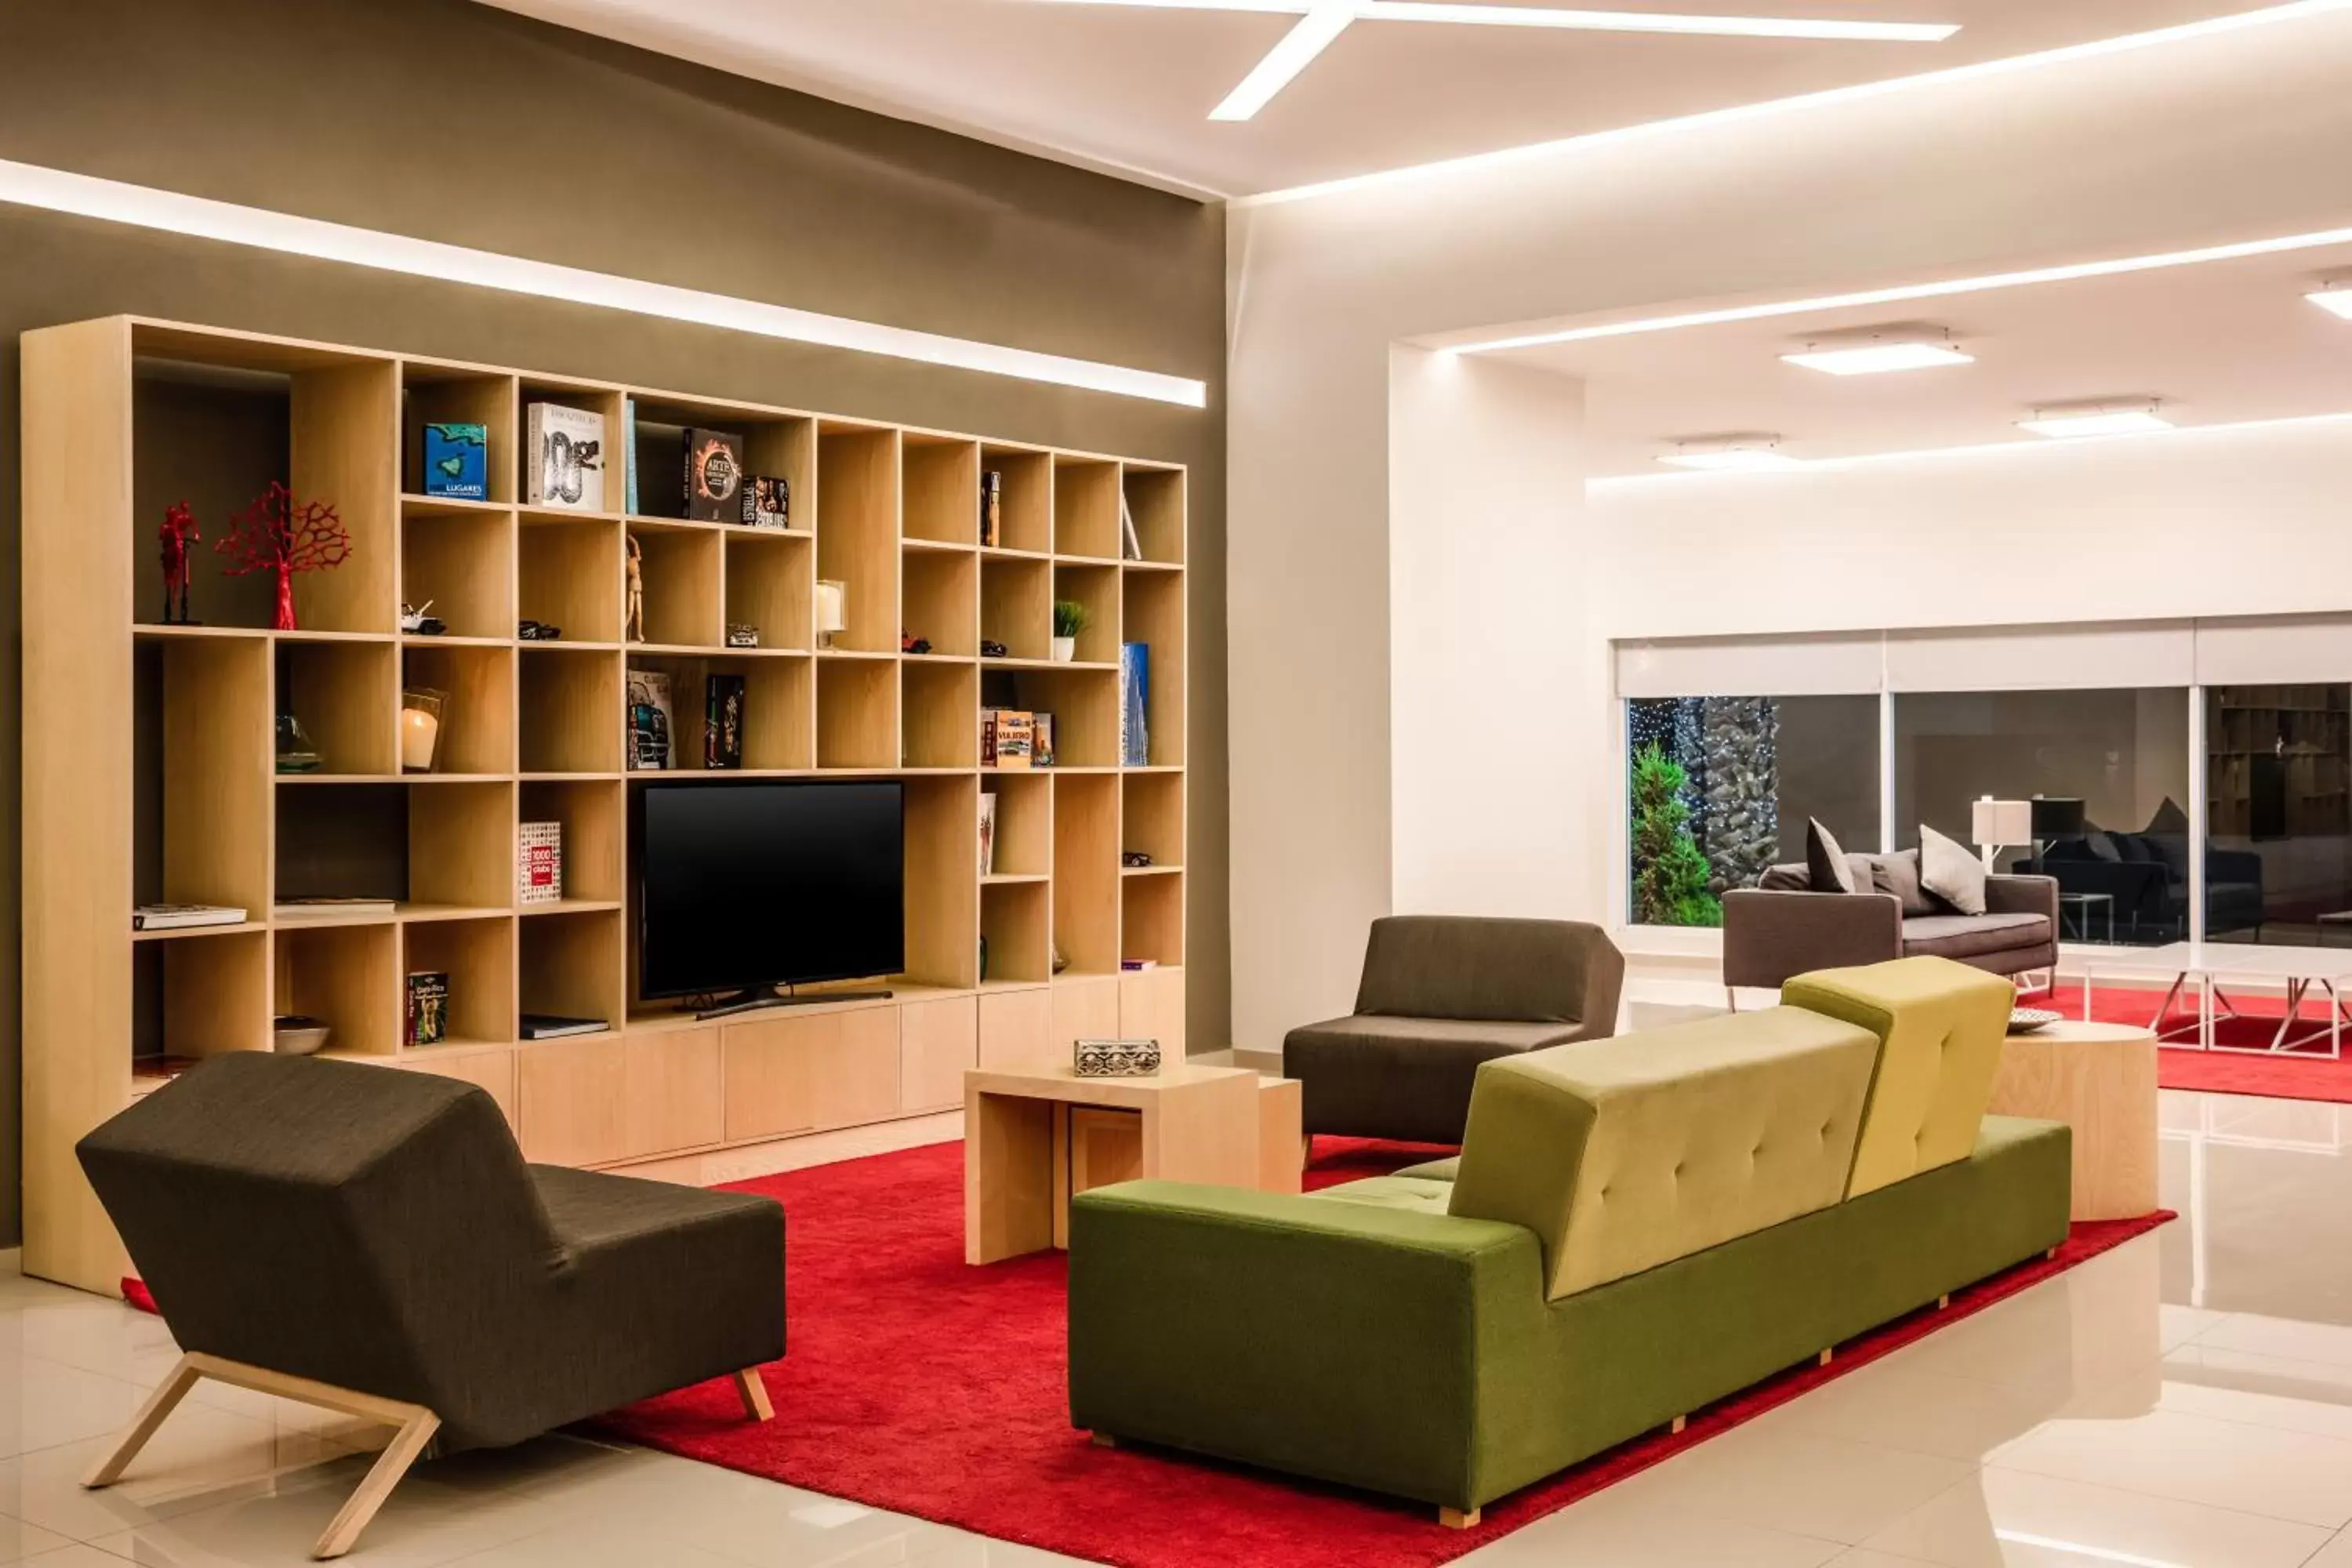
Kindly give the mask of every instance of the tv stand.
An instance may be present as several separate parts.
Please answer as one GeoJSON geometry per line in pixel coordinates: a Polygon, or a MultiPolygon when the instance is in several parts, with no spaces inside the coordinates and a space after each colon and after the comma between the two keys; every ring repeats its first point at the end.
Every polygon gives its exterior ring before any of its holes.
{"type": "Polygon", "coordinates": [[[780,992],[772,986],[744,989],[723,999],[717,999],[709,1008],[696,1012],[697,1022],[772,1008],[841,1002],[887,1000],[895,994],[890,989],[833,991],[801,994],[788,990],[780,992]]]}

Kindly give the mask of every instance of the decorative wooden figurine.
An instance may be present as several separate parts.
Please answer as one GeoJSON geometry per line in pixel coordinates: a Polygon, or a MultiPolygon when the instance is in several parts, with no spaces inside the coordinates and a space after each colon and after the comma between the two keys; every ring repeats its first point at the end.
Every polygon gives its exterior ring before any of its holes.
{"type": "Polygon", "coordinates": [[[275,574],[276,588],[275,630],[298,630],[290,586],[293,573],[331,569],[348,561],[352,551],[350,534],[333,506],[316,501],[298,502],[287,487],[273,481],[268,491],[236,517],[228,533],[215,543],[215,550],[236,563],[223,569],[227,575],[242,575],[267,569],[275,574]]]}
{"type": "Polygon", "coordinates": [[[163,624],[194,625],[189,613],[189,587],[192,575],[189,549],[192,542],[201,542],[201,531],[191,510],[184,500],[172,505],[159,531],[163,585],[163,624]]]}
{"type": "Polygon", "coordinates": [[[625,637],[629,641],[641,642],[645,640],[643,566],[642,545],[633,533],[625,541],[625,637]]]}

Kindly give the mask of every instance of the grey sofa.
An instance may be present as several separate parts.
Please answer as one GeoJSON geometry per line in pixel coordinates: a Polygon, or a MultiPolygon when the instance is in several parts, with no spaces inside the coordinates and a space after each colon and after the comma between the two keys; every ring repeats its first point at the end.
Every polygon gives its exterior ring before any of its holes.
{"type": "Polygon", "coordinates": [[[749,1415],[766,1419],[769,1401],[755,1369],[784,1352],[784,1214],[772,1200],[526,1163],[493,1100],[479,1088],[429,1074],[260,1053],[234,1053],[205,1062],[88,1134],[77,1153],[184,1358],[88,1485],[110,1483],[194,1382],[209,1377],[401,1425],[401,1435],[316,1548],[321,1558],[343,1552],[419,1451],[506,1445],[635,1400],[733,1373],[749,1415]]]}
{"type": "Polygon", "coordinates": [[[1724,893],[1724,983],[1727,988],[1778,988],[1799,973],[1912,956],[1937,955],[2006,977],[2053,970],[2057,960],[2058,883],[2049,877],[1997,875],[1987,878],[1985,914],[1906,911],[1902,899],[1864,872],[1874,868],[1874,857],[1851,856],[1862,892],[1813,892],[1804,865],[1773,867],[1755,889],[1733,889],[1724,893]]]}
{"type": "Polygon", "coordinates": [[[1393,916],[1372,922],[1354,1014],[1292,1029],[1284,1041],[1284,1073],[1302,1083],[1302,1124],[1306,1134],[1327,1133],[1450,1144],[1461,1141],[1478,1065],[1487,1059],[1614,1034],[1624,967],[1623,956],[1600,927],[1574,921],[1443,916],[1393,916]]]}

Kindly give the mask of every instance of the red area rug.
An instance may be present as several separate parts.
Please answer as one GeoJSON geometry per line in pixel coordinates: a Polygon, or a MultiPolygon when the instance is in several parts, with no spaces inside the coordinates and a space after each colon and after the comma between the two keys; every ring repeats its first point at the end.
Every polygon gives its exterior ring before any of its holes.
{"type": "MultiPolygon", "coordinates": [[[[1916,1314],[1842,1348],[1832,1366],[1799,1368],[1692,1416],[1683,1435],[1652,1434],[1489,1507],[1478,1530],[1446,1531],[1419,1506],[1152,1450],[1097,1448],[1066,1421],[1064,1255],[1048,1253],[976,1268],[962,1263],[961,1144],[950,1143],[802,1171],[740,1184],[782,1200],[789,1210],[789,1355],[763,1370],[778,1418],[747,1425],[730,1384],[711,1383],[629,1408],[606,1422],[617,1434],[669,1452],[869,1505],[1124,1568],[1184,1568],[1244,1563],[1271,1568],[1421,1568],[1446,1562],[2135,1237],[2172,1216],[2077,1226],[2055,1261],[2030,1263],[1956,1297],[1948,1311],[1916,1314]]],[[[1324,1138],[1311,1176],[1318,1186],[1393,1168],[1443,1152],[1324,1138]]]]}
{"type": "MultiPolygon", "coordinates": [[[[2217,1023],[2216,1043],[2265,1053],[2254,1055],[2193,1049],[2194,1036],[2158,1052],[2159,1084],[2169,1089],[2352,1104],[2352,1022],[2345,1026],[2347,1057],[2329,1059],[2325,1034],[2331,1000],[2320,993],[2305,998],[2291,1035],[2318,1034],[2321,1037],[2294,1050],[2269,1051],[2285,1012],[2283,996],[2252,994],[2231,986],[2225,978],[2221,987],[2237,1016],[2217,1023]]],[[[2148,1026],[2163,996],[2161,992],[2124,987],[2094,987],[2088,1015],[2093,1020],[2148,1026]]],[[[2047,1000],[2033,997],[2029,1005],[2045,1005],[2076,1018],[2084,1015],[2081,984],[2062,983],[2047,1000]]],[[[2167,1025],[2194,1023],[2193,992],[2189,1001],[2176,1002],[2167,1025]]]]}

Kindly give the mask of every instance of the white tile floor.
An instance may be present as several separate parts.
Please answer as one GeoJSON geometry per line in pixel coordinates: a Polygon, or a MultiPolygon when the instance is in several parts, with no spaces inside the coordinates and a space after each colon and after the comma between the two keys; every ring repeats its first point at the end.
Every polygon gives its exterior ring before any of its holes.
{"type": "MultiPolygon", "coordinates": [[[[1471,1555],[1470,1568],[2352,1568],[2352,1108],[2168,1094],[2164,1200],[2185,1218],[1471,1555]]],[[[291,1405],[208,1386],[173,1418],[122,1486],[92,1495],[73,1481],[174,1353],[159,1322],[116,1305],[16,1278],[0,1278],[0,1563],[80,1568],[134,1563],[187,1568],[297,1563],[366,1462],[369,1429],[291,1405]]],[[[666,1457],[559,1436],[503,1454],[462,1456],[420,1468],[378,1519],[352,1561],[384,1568],[463,1563],[472,1568],[1021,1568],[1070,1561],[666,1457]]]]}

